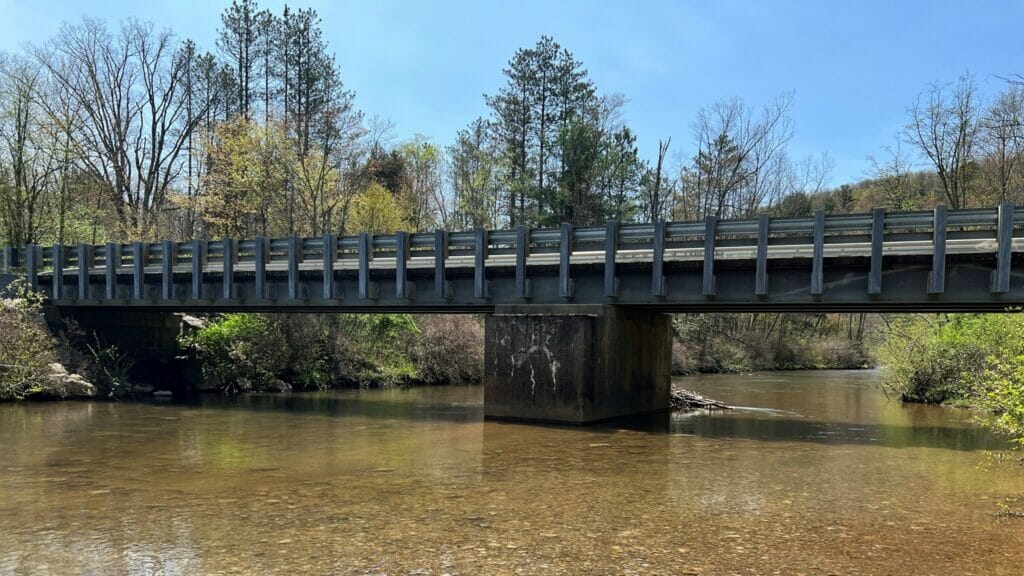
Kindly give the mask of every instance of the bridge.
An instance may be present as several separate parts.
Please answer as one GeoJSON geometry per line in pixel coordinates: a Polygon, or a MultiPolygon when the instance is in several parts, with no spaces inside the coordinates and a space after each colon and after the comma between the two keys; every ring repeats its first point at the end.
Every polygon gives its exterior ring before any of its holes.
{"type": "Polygon", "coordinates": [[[165,317],[167,312],[328,312],[487,313],[485,413],[496,417],[585,422],[667,407],[671,341],[667,312],[828,312],[1001,311],[1024,305],[1024,271],[1013,267],[1024,248],[1024,214],[1008,203],[989,209],[886,213],[882,208],[865,214],[753,219],[607,225],[491,231],[372,234],[321,237],[143,243],[4,248],[0,272],[7,280],[23,274],[30,288],[42,292],[55,309],[110,331],[142,318],[165,317]]]}

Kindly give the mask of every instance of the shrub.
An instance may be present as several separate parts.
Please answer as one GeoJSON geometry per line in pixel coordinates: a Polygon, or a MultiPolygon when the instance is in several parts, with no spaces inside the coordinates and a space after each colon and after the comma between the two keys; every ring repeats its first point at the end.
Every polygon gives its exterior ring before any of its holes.
{"type": "Polygon", "coordinates": [[[1020,330],[1024,317],[1014,314],[981,315],[977,314],[954,314],[936,317],[918,316],[899,318],[894,321],[879,351],[884,368],[882,379],[883,388],[889,393],[904,401],[969,405],[977,405],[983,395],[985,371],[991,359],[1015,354],[1018,350],[1024,352],[1024,339],[1016,339],[1014,333],[1020,330]]]}
{"type": "Polygon", "coordinates": [[[410,354],[420,380],[426,383],[468,383],[481,381],[483,376],[483,365],[484,331],[479,318],[459,315],[421,316],[418,321],[419,335],[411,339],[410,354]]]}
{"type": "Polygon", "coordinates": [[[193,348],[200,358],[205,375],[226,392],[236,392],[263,388],[277,377],[277,372],[286,364],[284,360],[288,352],[288,344],[280,331],[272,329],[272,324],[265,314],[227,314],[195,332],[181,337],[182,345],[193,348]]]}
{"type": "Polygon", "coordinates": [[[50,373],[49,364],[57,362],[54,338],[50,335],[43,321],[41,307],[38,298],[25,294],[20,298],[0,300],[0,400],[19,399],[32,394],[64,395],[64,391],[56,388],[47,377],[50,373]]]}
{"type": "Polygon", "coordinates": [[[227,314],[181,339],[182,344],[195,350],[206,374],[216,387],[228,392],[288,388],[321,389],[336,385],[387,386],[406,383],[417,379],[417,370],[408,353],[410,340],[420,333],[411,316],[398,314],[281,314],[227,314]]]}

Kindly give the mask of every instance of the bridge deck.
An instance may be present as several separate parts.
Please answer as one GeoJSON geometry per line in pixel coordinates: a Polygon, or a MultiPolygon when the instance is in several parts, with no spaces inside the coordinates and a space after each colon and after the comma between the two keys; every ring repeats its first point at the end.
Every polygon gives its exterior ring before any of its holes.
{"type": "Polygon", "coordinates": [[[541,303],[582,304],[613,303],[663,309],[865,309],[997,309],[1024,304],[1024,284],[1012,270],[1013,259],[1024,251],[1024,213],[1005,203],[997,209],[892,213],[876,210],[870,214],[751,220],[637,224],[579,228],[536,229],[372,235],[336,237],[172,242],[12,248],[4,248],[1,273],[25,273],[31,288],[42,290],[59,306],[151,307],[165,309],[237,309],[310,308],[392,309],[444,311],[483,310],[506,304],[541,303]]]}
{"type": "MultiPolygon", "coordinates": [[[[962,239],[947,241],[945,252],[949,255],[994,254],[997,249],[997,241],[989,239],[962,239]]],[[[884,243],[882,250],[883,256],[930,256],[932,252],[932,241],[905,241],[884,243]]],[[[860,242],[844,244],[825,244],[823,258],[840,258],[871,257],[871,243],[860,242]]],[[[801,245],[769,246],[766,253],[768,260],[808,259],[813,257],[813,244],[801,245]]],[[[715,248],[715,260],[730,261],[754,260],[757,255],[757,247],[731,246],[715,248]]],[[[664,251],[664,262],[702,262],[704,257],[703,248],[671,248],[664,251]]],[[[615,255],[615,263],[650,263],[653,257],[653,249],[617,251],[615,255]]],[[[605,264],[605,251],[573,251],[571,255],[571,264],[605,264]]],[[[559,266],[560,254],[543,253],[526,256],[526,266],[559,266]]],[[[409,257],[407,265],[409,269],[433,269],[437,263],[433,255],[409,257]]],[[[486,267],[513,267],[517,264],[515,255],[500,254],[489,257],[485,262],[486,267]]],[[[445,261],[447,268],[474,268],[474,256],[448,256],[445,261]]],[[[397,263],[396,257],[375,257],[369,264],[371,270],[395,270],[397,263]]],[[[357,271],[360,263],[355,259],[341,259],[333,263],[334,271],[357,271]]],[[[324,266],[319,262],[301,261],[298,268],[303,272],[322,271],[324,266]]],[[[233,268],[233,272],[255,272],[257,266],[251,261],[239,261],[233,268]]],[[[267,272],[287,272],[288,263],[283,261],[271,261],[266,264],[267,272]]],[[[208,263],[202,267],[205,274],[219,274],[224,271],[221,263],[208,263]]],[[[193,270],[190,264],[177,263],[171,268],[175,274],[190,274],[193,270]]],[[[147,275],[163,274],[163,268],[158,264],[145,266],[144,270],[147,275]]],[[[1013,238],[1012,252],[1024,252],[1024,238],[1013,238]]],[[[107,269],[104,265],[89,268],[89,275],[103,275],[107,269]]],[[[64,276],[75,276],[80,272],[77,266],[63,268],[64,276]]],[[[134,269],[130,265],[117,267],[118,274],[132,274],[134,269]]],[[[52,277],[52,269],[38,273],[40,277],[52,277]]]]}

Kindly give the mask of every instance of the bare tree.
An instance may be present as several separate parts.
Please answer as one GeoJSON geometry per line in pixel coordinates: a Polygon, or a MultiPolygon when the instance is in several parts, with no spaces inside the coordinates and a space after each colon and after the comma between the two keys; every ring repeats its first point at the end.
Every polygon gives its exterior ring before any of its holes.
{"type": "Polygon", "coordinates": [[[816,156],[809,156],[794,164],[789,188],[791,192],[801,193],[813,196],[821,194],[829,184],[835,164],[830,154],[824,152],[816,156]]]}
{"type": "Polygon", "coordinates": [[[896,139],[895,146],[884,146],[885,156],[881,161],[874,156],[869,157],[872,166],[869,174],[871,178],[875,179],[882,191],[884,196],[882,200],[887,207],[897,210],[907,210],[915,208],[915,204],[911,187],[911,175],[912,163],[902,150],[900,140],[896,139]]]}
{"type": "Polygon", "coordinates": [[[760,116],[739,98],[719,102],[700,111],[692,130],[698,149],[693,158],[681,162],[681,181],[683,197],[683,211],[688,218],[698,218],[708,215],[719,217],[743,216],[763,205],[773,189],[767,185],[773,179],[764,177],[770,166],[779,169],[785,165],[779,159],[793,135],[792,123],[789,114],[792,104],[792,93],[785,93],[761,110],[760,116]]]}
{"type": "Polygon", "coordinates": [[[50,220],[46,211],[46,197],[55,169],[55,157],[42,140],[42,128],[45,116],[38,103],[38,96],[44,80],[36,67],[19,58],[5,57],[0,62],[0,223],[6,235],[5,241],[12,245],[24,245],[40,241],[44,224],[50,220]]]}
{"type": "Polygon", "coordinates": [[[145,237],[153,233],[158,209],[164,207],[169,189],[181,169],[181,158],[189,137],[204,115],[188,105],[182,85],[189,62],[178,49],[178,43],[170,31],[155,32],[152,26],[135,21],[126,21],[115,38],[100,21],[86,19],[79,25],[65,25],[46,49],[32,49],[33,54],[79,112],[70,144],[81,167],[107,183],[110,198],[119,219],[122,236],[145,237]]]}
{"type": "Polygon", "coordinates": [[[671,137],[665,140],[659,140],[657,159],[653,168],[648,165],[641,178],[640,188],[643,217],[646,221],[651,222],[664,219],[669,213],[670,204],[674,191],[674,187],[665,173],[665,160],[671,144],[671,137]]]}
{"type": "Polygon", "coordinates": [[[973,175],[972,165],[975,160],[975,149],[980,126],[978,104],[976,100],[976,87],[972,76],[964,74],[954,86],[934,84],[921,93],[908,111],[910,119],[904,130],[904,138],[930,160],[935,168],[950,208],[963,208],[969,205],[973,175]]]}
{"type": "Polygon", "coordinates": [[[997,196],[996,201],[1020,200],[1022,179],[1021,168],[1021,159],[1024,152],[1024,86],[1013,84],[997,96],[987,108],[981,120],[981,144],[983,148],[984,168],[983,174],[987,181],[986,190],[992,190],[997,196]]]}

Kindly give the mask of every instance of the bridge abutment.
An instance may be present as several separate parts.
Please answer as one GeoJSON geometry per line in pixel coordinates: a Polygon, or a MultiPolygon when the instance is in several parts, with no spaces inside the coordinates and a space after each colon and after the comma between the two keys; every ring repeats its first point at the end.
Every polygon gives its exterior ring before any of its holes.
{"type": "Polygon", "coordinates": [[[71,323],[83,333],[90,345],[95,343],[94,336],[100,345],[114,345],[120,353],[127,353],[133,363],[128,375],[132,384],[151,387],[155,390],[166,390],[176,392],[185,392],[200,386],[202,379],[198,363],[192,358],[182,356],[177,340],[182,330],[183,315],[179,313],[154,311],[86,309],[73,311],[48,307],[46,311],[46,321],[54,333],[67,329],[71,323]]]}
{"type": "Polygon", "coordinates": [[[487,317],[485,332],[485,416],[489,418],[582,424],[669,409],[671,354],[670,318],[665,314],[607,305],[524,305],[498,307],[493,315],[487,317]]]}

